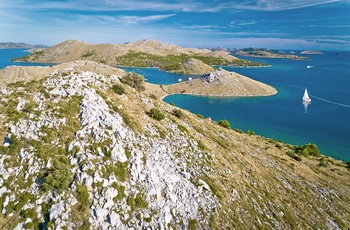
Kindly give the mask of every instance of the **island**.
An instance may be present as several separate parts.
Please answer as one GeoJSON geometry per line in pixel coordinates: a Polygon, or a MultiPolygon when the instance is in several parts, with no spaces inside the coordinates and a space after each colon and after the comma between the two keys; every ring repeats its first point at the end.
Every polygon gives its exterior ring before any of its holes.
{"type": "Polygon", "coordinates": [[[264,48],[258,48],[248,47],[250,48],[245,48],[236,50],[234,53],[236,55],[253,57],[260,58],[284,58],[294,60],[304,60],[308,59],[307,57],[299,56],[300,55],[288,54],[284,53],[284,51],[278,50],[272,50],[264,48]]]}
{"type": "Polygon", "coordinates": [[[48,48],[11,60],[15,62],[27,62],[52,63],[56,64],[78,60],[89,60],[112,66],[149,67],[158,67],[162,70],[169,71],[175,70],[182,63],[190,58],[194,58],[203,62],[208,65],[215,66],[266,66],[266,64],[245,60],[232,56],[228,51],[222,50],[216,50],[193,48],[184,48],[171,44],[167,44],[151,39],[138,40],[140,41],[121,44],[89,44],[85,42],[76,40],[68,40],[48,48]]]}
{"type": "Polygon", "coordinates": [[[322,52],[314,50],[303,50],[305,51],[301,51],[300,54],[324,54],[322,52]]]}
{"type": "Polygon", "coordinates": [[[0,47],[1,49],[16,48],[21,48],[36,49],[40,49],[47,48],[47,46],[45,45],[33,45],[25,43],[6,42],[2,42],[0,43],[0,47]]]}

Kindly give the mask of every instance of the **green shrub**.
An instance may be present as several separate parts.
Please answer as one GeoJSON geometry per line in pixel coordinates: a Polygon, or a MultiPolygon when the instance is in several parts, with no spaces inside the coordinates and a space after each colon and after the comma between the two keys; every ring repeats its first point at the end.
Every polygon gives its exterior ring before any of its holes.
{"type": "Polygon", "coordinates": [[[5,155],[9,153],[9,148],[5,146],[2,146],[1,144],[0,149],[0,155],[5,155]]]}
{"type": "Polygon", "coordinates": [[[182,119],[184,117],[184,113],[179,109],[174,109],[172,112],[173,115],[180,119],[182,119]]]}
{"type": "Polygon", "coordinates": [[[72,175],[70,171],[69,165],[61,164],[56,168],[54,168],[49,170],[43,174],[41,187],[45,192],[55,190],[67,190],[70,185],[73,179],[72,175]]]}
{"type": "Polygon", "coordinates": [[[94,55],[95,55],[95,52],[97,51],[93,50],[92,51],[88,51],[84,54],[80,57],[86,58],[94,55]]]}
{"type": "Polygon", "coordinates": [[[34,229],[34,223],[33,222],[29,222],[27,223],[23,226],[25,230],[26,229],[34,229]]]}
{"type": "Polygon", "coordinates": [[[116,93],[120,95],[121,95],[125,94],[125,90],[123,86],[120,84],[116,84],[112,86],[112,90],[116,93]]]}
{"type": "Polygon", "coordinates": [[[145,90],[144,81],[144,77],[141,75],[133,72],[129,72],[125,74],[121,80],[124,83],[134,88],[138,91],[140,92],[145,90]]]}
{"type": "Polygon", "coordinates": [[[148,207],[148,203],[146,202],[143,194],[139,193],[138,195],[137,193],[135,200],[135,204],[136,208],[146,208],[148,207]]]}
{"type": "Polygon", "coordinates": [[[296,152],[290,151],[289,150],[286,154],[290,157],[298,161],[301,161],[302,160],[301,157],[296,154],[294,153],[296,152]]]}
{"type": "Polygon", "coordinates": [[[236,128],[233,130],[239,133],[243,133],[244,132],[240,129],[236,128]]]}
{"type": "Polygon", "coordinates": [[[198,221],[195,219],[190,219],[188,225],[188,229],[191,230],[196,230],[197,229],[198,221]]]}
{"type": "Polygon", "coordinates": [[[178,124],[178,129],[182,132],[184,132],[188,134],[189,132],[185,126],[179,125],[178,124]]]}
{"type": "Polygon", "coordinates": [[[34,195],[31,194],[27,192],[25,193],[24,194],[20,196],[18,203],[15,205],[14,209],[17,213],[18,212],[23,208],[23,206],[27,204],[29,200],[35,201],[34,200],[34,195]]]}
{"type": "Polygon", "coordinates": [[[350,168],[350,161],[346,162],[346,167],[349,168],[350,168]]]}
{"type": "Polygon", "coordinates": [[[26,209],[21,212],[21,216],[25,218],[35,219],[37,218],[37,214],[35,210],[33,209],[27,208],[29,209],[26,209]]]}
{"type": "Polygon", "coordinates": [[[165,118],[165,115],[157,108],[153,108],[149,111],[148,115],[152,118],[159,121],[165,118]]]}
{"type": "Polygon", "coordinates": [[[198,117],[202,119],[204,119],[203,115],[201,114],[197,114],[198,117]]]}
{"type": "Polygon", "coordinates": [[[20,140],[13,134],[12,133],[10,140],[9,152],[12,155],[18,153],[21,148],[22,144],[20,140]]]}
{"type": "Polygon", "coordinates": [[[316,144],[313,144],[309,143],[302,146],[299,146],[295,147],[295,152],[300,155],[305,156],[316,156],[316,157],[320,156],[320,152],[316,144]]]}
{"type": "Polygon", "coordinates": [[[198,148],[202,150],[206,150],[207,148],[200,139],[197,143],[198,144],[198,148]]]}
{"type": "Polygon", "coordinates": [[[114,187],[118,192],[117,196],[113,199],[119,200],[124,198],[125,196],[126,198],[125,191],[125,187],[117,184],[116,182],[113,182],[112,187],[114,187]]]}
{"type": "Polygon", "coordinates": [[[248,130],[245,132],[249,135],[255,135],[255,132],[250,130],[248,130]]]}
{"type": "Polygon", "coordinates": [[[226,128],[228,128],[229,130],[230,126],[230,123],[226,120],[220,120],[218,124],[223,127],[226,128]]]}
{"type": "Polygon", "coordinates": [[[157,100],[157,96],[154,94],[150,94],[149,97],[155,100],[157,100]]]}
{"type": "Polygon", "coordinates": [[[126,202],[128,206],[133,207],[135,206],[135,199],[133,195],[129,196],[126,202]]]}
{"type": "Polygon", "coordinates": [[[90,204],[90,200],[88,190],[86,186],[79,184],[76,185],[77,198],[80,206],[80,209],[83,213],[84,212],[88,209],[90,204]]]}

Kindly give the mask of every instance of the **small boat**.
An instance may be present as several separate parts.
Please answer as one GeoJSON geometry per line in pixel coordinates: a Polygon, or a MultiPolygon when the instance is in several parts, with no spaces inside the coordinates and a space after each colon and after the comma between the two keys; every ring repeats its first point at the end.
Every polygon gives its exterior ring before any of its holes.
{"type": "Polygon", "coordinates": [[[302,102],[304,106],[305,113],[307,113],[307,109],[309,105],[311,102],[311,100],[308,94],[307,88],[305,88],[304,94],[302,100],[302,102]]]}
{"type": "Polygon", "coordinates": [[[313,66],[308,65],[307,68],[312,68],[313,66]]]}
{"type": "Polygon", "coordinates": [[[308,94],[307,88],[305,88],[304,94],[302,100],[304,102],[309,102],[307,103],[311,102],[311,100],[308,94]]]}

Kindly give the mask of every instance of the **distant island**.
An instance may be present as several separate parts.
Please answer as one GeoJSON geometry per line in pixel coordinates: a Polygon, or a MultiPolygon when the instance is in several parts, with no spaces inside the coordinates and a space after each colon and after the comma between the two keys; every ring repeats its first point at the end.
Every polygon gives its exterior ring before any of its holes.
{"type": "Polygon", "coordinates": [[[7,42],[2,42],[4,43],[0,43],[0,47],[1,49],[14,48],[26,48],[30,49],[41,48],[47,48],[47,46],[43,45],[33,45],[25,43],[21,43],[7,42]]]}
{"type": "Polygon", "coordinates": [[[301,51],[300,54],[324,54],[322,52],[313,50],[303,50],[305,51],[301,51]]]}
{"type": "Polygon", "coordinates": [[[264,48],[258,48],[248,47],[250,48],[245,48],[236,50],[234,53],[236,55],[253,57],[262,58],[285,58],[293,60],[304,60],[309,58],[301,56],[300,56],[292,54],[287,54],[283,51],[279,50],[272,50],[264,48]]]}
{"type": "Polygon", "coordinates": [[[171,44],[167,44],[157,41],[149,39],[122,44],[89,44],[85,42],[76,40],[68,40],[43,50],[37,51],[23,57],[13,59],[14,62],[30,62],[53,63],[57,64],[77,60],[89,60],[112,66],[152,67],[158,67],[162,70],[172,72],[177,72],[181,64],[190,58],[193,58],[201,61],[207,65],[214,66],[266,66],[266,64],[241,59],[233,56],[227,50],[217,50],[213,51],[208,49],[188,48],[184,48],[171,44]]]}

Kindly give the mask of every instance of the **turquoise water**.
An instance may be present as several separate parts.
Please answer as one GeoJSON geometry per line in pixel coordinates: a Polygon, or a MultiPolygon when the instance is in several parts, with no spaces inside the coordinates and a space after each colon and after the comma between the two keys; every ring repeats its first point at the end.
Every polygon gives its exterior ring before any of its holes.
{"type": "MultiPolygon", "coordinates": [[[[170,95],[163,100],[169,103],[173,102],[178,106],[197,114],[201,114],[206,117],[210,117],[215,120],[227,119],[230,123],[232,128],[237,128],[244,131],[251,130],[260,135],[299,145],[310,142],[317,144],[323,154],[346,161],[350,161],[350,52],[341,52],[343,55],[335,55],[335,52],[326,52],[322,55],[307,55],[311,60],[297,61],[282,59],[250,59],[273,65],[271,67],[257,68],[242,68],[224,67],[225,69],[239,73],[274,86],[280,92],[276,95],[267,97],[233,98],[216,98],[182,95],[170,95]],[[309,94],[312,101],[306,112],[301,100],[305,87],[308,87],[309,94]],[[315,66],[312,68],[306,68],[307,65],[315,66]]],[[[165,73],[155,68],[123,68],[129,71],[133,71],[144,75],[148,82],[159,84],[167,84],[176,83],[180,77],[185,81],[190,76],[165,73]]],[[[10,65],[39,65],[34,63],[10,63],[10,59],[26,54],[24,49],[0,49],[0,68],[10,65]]]]}
{"type": "MultiPolygon", "coordinates": [[[[183,81],[187,81],[189,77],[189,75],[177,74],[168,73],[163,71],[159,71],[158,68],[143,68],[123,67],[119,67],[129,72],[134,72],[142,75],[145,76],[146,81],[150,83],[157,84],[165,85],[170,84],[177,83],[179,79],[182,79],[183,81]]],[[[192,78],[197,76],[191,76],[192,78]]]]}
{"type": "Polygon", "coordinates": [[[28,54],[27,49],[23,48],[14,48],[10,49],[0,49],[0,69],[4,68],[4,67],[12,65],[29,66],[34,66],[38,65],[43,66],[47,66],[51,64],[37,63],[26,63],[12,62],[10,61],[11,59],[20,57],[28,54]]]}
{"type": "Polygon", "coordinates": [[[259,68],[243,68],[223,67],[228,70],[234,71],[273,86],[280,92],[276,95],[268,97],[234,98],[215,98],[181,95],[174,95],[166,97],[163,101],[173,102],[180,107],[216,120],[227,119],[230,123],[232,128],[238,128],[244,131],[251,130],[260,135],[299,145],[310,142],[317,144],[323,154],[346,161],[350,161],[350,52],[342,52],[342,55],[337,55],[333,52],[326,52],[322,55],[304,55],[310,57],[310,60],[298,61],[283,59],[249,59],[271,64],[271,67],[259,68]],[[306,112],[301,100],[305,87],[308,87],[309,94],[312,101],[306,112]],[[311,64],[314,68],[305,68],[311,64]]]}

